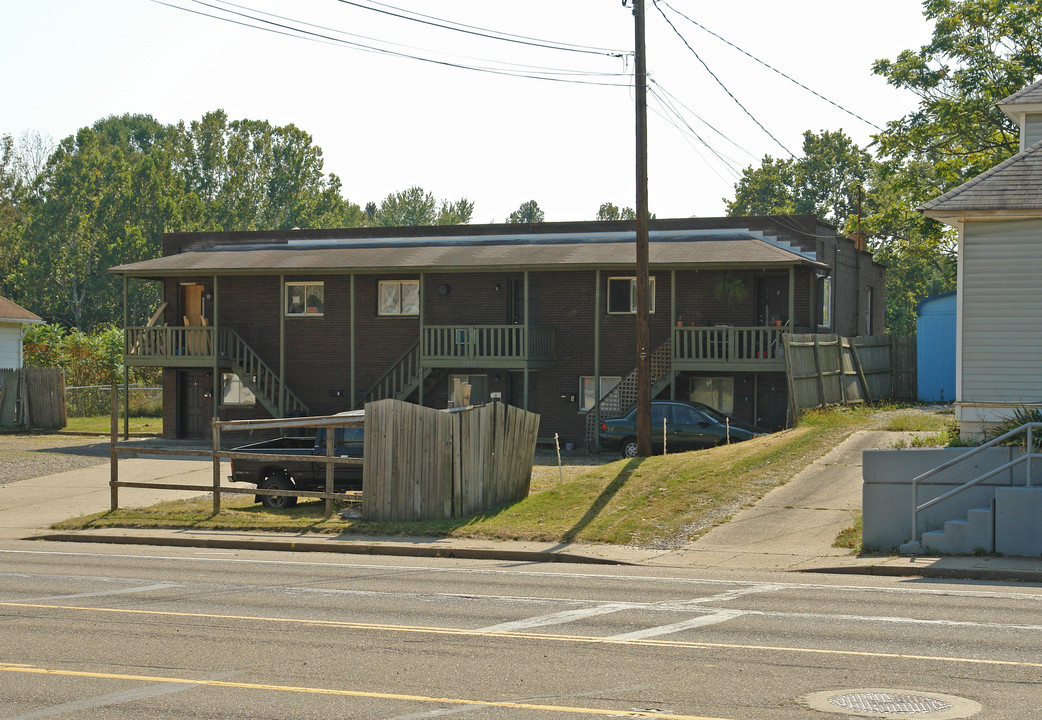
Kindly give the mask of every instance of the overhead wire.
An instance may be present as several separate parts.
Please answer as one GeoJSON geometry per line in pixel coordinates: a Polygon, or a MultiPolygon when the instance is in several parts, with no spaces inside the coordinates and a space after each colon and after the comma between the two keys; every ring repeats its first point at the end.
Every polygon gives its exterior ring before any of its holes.
{"type": "MultiPolygon", "coordinates": [[[[213,2],[281,20],[299,25],[372,42],[421,52],[438,52],[412,45],[385,40],[342,30],[335,28],[261,10],[227,0],[213,0],[213,2]]],[[[542,71],[553,74],[566,74],[594,76],[629,76],[625,73],[606,73],[598,71],[571,70],[565,71],[557,68],[519,63],[507,62],[451,53],[441,53],[446,56],[486,62],[493,62],[506,67],[514,67],[542,71]]]]}
{"type": "MultiPolygon", "coordinates": [[[[659,94],[654,87],[648,87],[649,94],[658,102],[660,107],[669,115],[655,111],[685,136],[685,139],[705,162],[704,158],[689,140],[693,137],[720,161],[737,180],[741,175],[736,168],[738,164],[731,158],[723,154],[711,145],[687,122],[671,102],[659,94]]],[[[712,163],[706,162],[713,170],[712,163]]],[[[717,173],[723,181],[725,179],[717,173]]]]}
{"type": "Polygon", "coordinates": [[[748,57],[822,100],[832,105],[843,112],[859,120],[877,130],[884,130],[878,125],[821,94],[787,74],[743,49],[672,6],[665,0],[655,0],[656,4],[660,2],[676,14],[748,57]]]}
{"type": "Polygon", "coordinates": [[[797,157],[779,140],[740,102],[705,62],[659,6],[658,0],[651,0],[654,6],[674,32],[710,75],[731,98],[756,125],[787,153],[792,157],[797,157]]]}
{"type": "MultiPolygon", "coordinates": [[[[544,40],[527,36],[489,29],[457,22],[397,7],[375,0],[368,0],[371,4],[387,8],[401,13],[405,13],[436,22],[476,31],[480,33],[492,33],[496,39],[506,39],[525,40],[540,43],[546,43],[556,49],[569,50],[594,54],[604,54],[615,57],[621,57],[632,54],[632,51],[606,48],[555,41],[544,40]]],[[[349,4],[365,7],[351,1],[349,4]]],[[[375,10],[375,8],[365,8],[375,10]]]]}
{"type": "Polygon", "coordinates": [[[656,86],[662,93],[668,97],[673,105],[678,105],[704,125],[730,144],[750,157],[754,161],[759,159],[754,154],[721,131],[698,114],[652,77],[648,76],[648,83],[656,86]]]}
{"type": "MultiPolygon", "coordinates": [[[[503,76],[552,82],[611,87],[624,87],[629,83],[586,80],[567,76],[591,74],[585,71],[558,70],[530,71],[521,71],[459,63],[397,51],[333,37],[309,30],[224,8],[199,0],[189,1],[217,11],[245,18],[261,25],[253,24],[222,15],[213,14],[161,0],[148,0],[156,4],[221,21],[279,35],[344,47],[447,67],[503,76]]],[[[607,78],[616,77],[630,77],[619,73],[592,73],[593,75],[607,78]]]]}

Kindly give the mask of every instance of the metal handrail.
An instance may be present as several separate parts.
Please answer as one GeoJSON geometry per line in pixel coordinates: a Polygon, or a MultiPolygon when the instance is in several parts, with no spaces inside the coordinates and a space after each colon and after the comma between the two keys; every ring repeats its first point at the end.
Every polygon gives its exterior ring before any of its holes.
{"type": "Polygon", "coordinates": [[[920,512],[1022,463],[1026,464],[1026,487],[1032,487],[1032,458],[1042,456],[1034,451],[1034,428],[1042,428],[1042,422],[1027,423],[961,455],[917,476],[912,479],[912,497],[913,505],[911,542],[918,542],[919,537],[918,526],[918,516],[920,512]],[[1027,441],[1025,454],[966,483],[922,504],[918,504],[918,486],[920,482],[929,478],[988,449],[998,445],[1026,431],[1027,441]]]}

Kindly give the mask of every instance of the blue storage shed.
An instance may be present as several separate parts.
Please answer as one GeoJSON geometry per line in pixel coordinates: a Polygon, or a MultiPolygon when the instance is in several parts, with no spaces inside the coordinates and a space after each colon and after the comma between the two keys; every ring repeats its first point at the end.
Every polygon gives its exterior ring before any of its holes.
{"type": "Polygon", "coordinates": [[[917,306],[917,396],[920,401],[933,402],[953,402],[956,398],[956,359],[957,303],[956,291],[951,291],[923,299],[917,306]]]}

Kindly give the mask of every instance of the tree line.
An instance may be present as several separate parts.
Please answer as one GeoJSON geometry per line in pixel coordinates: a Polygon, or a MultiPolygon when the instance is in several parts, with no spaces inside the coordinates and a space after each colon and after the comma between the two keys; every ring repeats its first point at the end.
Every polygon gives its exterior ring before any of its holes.
{"type": "MultiPolygon", "coordinates": [[[[54,323],[90,331],[122,320],[122,287],[106,268],[160,256],[163,232],[459,224],[471,222],[475,205],[466,198],[440,200],[417,185],[361,206],[343,197],[340,178],[324,171],[322,152],[308,133],[291,124],[282,127],[255,120],[231,120],[218,109],[195,121],[164,125],[147,115],[110,116],[81,129],[52,147],[38,135],[0,136],[0,293],[54,323]]],[[[801,157],[767,158],[745,169],[726,205],[729,216],[811,213],[849,234],[864,232],[877,259],[887,265],[887,326],[892,332],[913,333],[917,301],[955,286],[955,239],[950,229],[922,216],[915,208],[1016,152],[1018,141],[1014,124],[994,107],[997,101],[1030,83],[1042,70],[1042,0],[924,0],[924,15],[935,24],[928,44],[875,63],[873,71],[894,86],[916,94],[919,106],[906,116],[889,122],[868,147],[859,147],[841,130],[806,131],[801,157]]],[[[129,300],[132,323],[148,318],[159,300],[153,283],[132,283],[129,300]]],[[[535,200],[528,200],[506,218],[511,223],[541,223],[546,216],[535,200]]],[[[598,207],[596,220],[633,220],[634,210],[607,202],[598,207]]]]}

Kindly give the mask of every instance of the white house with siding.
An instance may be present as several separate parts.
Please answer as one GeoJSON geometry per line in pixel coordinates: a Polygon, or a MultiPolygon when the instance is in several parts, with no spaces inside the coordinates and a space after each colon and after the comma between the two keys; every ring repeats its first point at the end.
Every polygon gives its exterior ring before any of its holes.
{"type": "Polygon", "coordinates": [[[1018,407],[1042,407],[1042,79],[1000,102],[997,106],[1020,127],[1020,152],[1009,159],[919,208],[924,214],[959,229],[956,384],[956,415],[963,437],[978,437],[988,425],[1009,417],[1018,407]]]}
{"type": "Polygon", "coordinates": [[[39,324],[43,322],[41,318],[10,301],[0,296],[0,369],[20,369],[23,363],[22,342],[24,328],[31,324],[39,324]]]}

